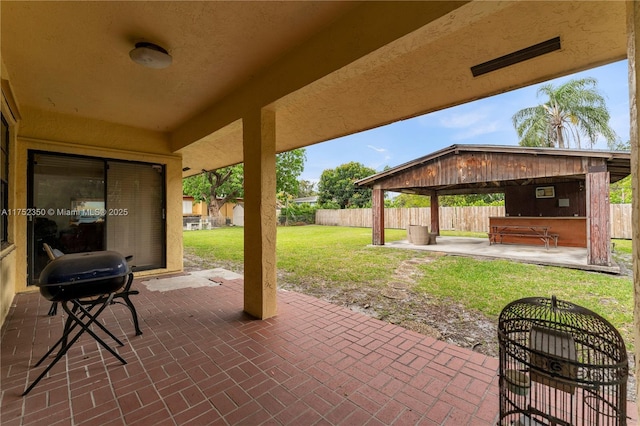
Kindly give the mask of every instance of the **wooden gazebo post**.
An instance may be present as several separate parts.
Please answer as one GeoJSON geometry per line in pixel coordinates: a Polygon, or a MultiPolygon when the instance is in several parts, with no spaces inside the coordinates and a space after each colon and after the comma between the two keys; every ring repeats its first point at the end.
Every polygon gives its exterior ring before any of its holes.
{"type": "Polygon", "coordinates": [[[379,184],[373,186],[372,195],[372,218],[373,222],[372,241],[373,245],[385,245],[384,232],[384,191],[379,184]]]}
{"type": "Polygon", "coordinates": [[[430,195],[430,209],[431,229],[431,233],[435,233],[438,237],[440,235],[439,220],[439,201],[437,191],[432,191],[430,195]]]}
{"type": "Polygon", "coordinates": [[[606,165],[590,167],[586,176],[586,192],[587,198],[586,202],[587,224],[587,263],[592,265],[611,266],[611,257],[610,242],[611,236],[610,225],[610,204],[609,200],[610,178],[606,165]]]}

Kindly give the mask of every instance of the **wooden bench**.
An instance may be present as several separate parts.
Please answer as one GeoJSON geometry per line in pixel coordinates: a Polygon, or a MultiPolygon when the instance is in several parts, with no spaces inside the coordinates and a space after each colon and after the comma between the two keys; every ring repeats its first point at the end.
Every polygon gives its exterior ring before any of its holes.
{"type": "Polygon", "coordinates": [[[526,226],[504,225],[499,225],[497,226],[491,226],[491,230],[488,234],[490,244],[504,244],[504,237],[525,238],[536,238],[541,240],[544,244],[546,249],[548,249],[550,241],[553,241],[555,247],[557,247],[558,235],[549,233],[550,226],[526,226]]]}

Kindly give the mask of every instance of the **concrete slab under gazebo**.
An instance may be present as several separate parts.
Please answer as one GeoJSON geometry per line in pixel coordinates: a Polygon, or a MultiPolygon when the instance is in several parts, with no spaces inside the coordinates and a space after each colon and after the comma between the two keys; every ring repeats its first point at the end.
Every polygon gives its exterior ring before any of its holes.
{"type": "MultiPolygon", "coordinates": [[[[552,230],[554,243],[561,246],[587,248],[588,264],[611,266],[609,185],[622,179],[630,174],[630,153],[620,151],[583,150],[508,146],[474,145],[454,145],[358,181],[359,185],[372,188],[373,245],[384,245],[384,191],[431,196],[431,232],[439,235],[439,195],[505,193],[505,218],[491,218],[491,226],[500,228],[539,227],[552,230]]],[[[534,244],[539,243],[548,244],[550,239],[541,238],[524,239],[516,236],[500,242],[508,242],[534,244]]]]}

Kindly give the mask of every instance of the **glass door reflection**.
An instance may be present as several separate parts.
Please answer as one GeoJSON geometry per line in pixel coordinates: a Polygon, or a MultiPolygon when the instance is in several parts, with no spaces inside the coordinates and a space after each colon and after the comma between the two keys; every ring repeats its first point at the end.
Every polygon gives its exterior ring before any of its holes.
{"type": "Polygon", "coordinates": [[[30,218],[29,256],[30,260],[29,282],[34,283],[49,259],[43,248],[43,242],[65,254],[105,250],[105,168],[103,159],[95,159],[39,153],[31,153],[32,180],[31,207],[36,214],[30,218]]]}

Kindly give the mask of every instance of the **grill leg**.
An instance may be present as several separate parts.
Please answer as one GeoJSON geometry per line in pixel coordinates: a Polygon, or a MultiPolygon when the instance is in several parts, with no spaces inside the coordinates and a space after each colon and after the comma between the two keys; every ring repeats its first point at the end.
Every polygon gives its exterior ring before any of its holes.
{"type": "MultiPolygon", "coordinates": [[[[112,292],[104,301],[94,316],[77,301],[75,300],[71,301],[74,305],[74,309],[70,310],[67,305],[63,302],[63,308],[82,329],[77,336],[81,335],[85,331],[91,335],[95,340],[115,357],[123,364],[126,364],[126,361],[110,347],[88,327],[94,323],[97,325],[123,347],[125,345],[119,340],[100,323],[97,320],[98,315],[110,304],[114,295],[112,292]],[[74,312],[76,307],[84,314],[80,317],[76,316],[74,312]],[[82,319],[86,317],[90,320],[83,324],[82,319]]],[[[71,342],[70,344],[67,346],[71,346],[71,342]]]]}
{"type": "MultiPolygon", "coordinates": [[[[74,322],[73,326],[65,326],[63,335],[42,359],[38,362],[37,366],[59,345],[66,341],[77,325],[81,326],[81,330],[67,343],[63,344],[61,349],[54,359],[23,393],[22,396],[27,395],[36,385],[66,353],[69,349],[79,338],[82,334],[86,331],[107,350],[125,365],[126,361],[112,349],[89,328],[94,323],[99,324],[96,320],[100,314],[113,299],[114,294],[112,292],[104,301],[94,315],[92,315],[80,305],[76,299],[71,301],[75,309],[69,309],[66,302],[62,303],[63,308],[74,322]],[[78,317],[75,313],[79,307],[83,312],[82,316],[78,317]],[[85,323],[81,321],[86,317],[90,319],[85,323]]],[[[105,330],[103,326],[101,328],[105,330]]]]}
{"type": "MultiPolygon", "coordinates": [[[[81,303],[75,304],[72,310],[75,313],[79,309],[82,313],[80,320],[84,319],[86,317],[92,317],[90,313],[91,309],[103,302],[101,302],[90,305],[88,309],[84,308],[81,303]]],[[[96,321],[95,324],[108,335],[120,346],[124,346],[124,344],[114,335],[101,323],[98,321],[96,321]]],[[[87,330],[95,339],[101,340],[96,337],[91,330],[87,330]]],[[[106,304],[113,303],[112,301],[110,302],[105,302],[106,304]]],[[[68,318],[71,319],[71,317],[68,318]]]]}
{"type": "MultiPolygon", "coordinates": [[[[143,334],[141,330],[140,331],[138,316],[135,307],[129,297],[129,294],[123,294],[121,297],[124,299],[125,303],[124,305],[129,308],[131,312],[134,324],[135,331],[136,331],[135,335],[141,335],[143,334]]],[[[135,293],[131,291],[131,294],[137,294],[137,290],[135,293]]]]}
{"type": "MultiPolygon", "coordinates": [[[[67,346],[67,339],[80,322],[76,318],[76,313],[79,309],[83,312],[79,319],[82,320],[88,316],[92,316],[88,313],[97,305],[104,302],[104,299],[102,302],[93,304],[87,309],[81,306],[81,303],[75,303],[72,309],[73,315],[68,316],[65,322],[65,326],[63,335],[49,350],[34,366],[37,367],[47,358],[53,353],[56,348],[61,345],[63,347],[67,346]]],[[[94,323],[99,327],[115,341],[120,346],[124,346],[124,344],[98,321],[94,323]]],[[[57,301],[53,303],[57,305],[57,301]]],[[[105,303],[109,305],[109,302],[105,303]]]]}
{"type": "Polygon", "coordinates": [[[135,335],[137,336],[143,334],[139,326],[139,322],[136,308],[135,307],[129,296],[139,294],[138,290],[131,290],[130,288],[134,277],[132,272],[128,275],[128,280],[122,292],[117,292],[114,297],[114,300],[118,298],[124,299],[124,303],[120,302],[112,302],[115,303],[120,303],[127,307],[131,312],[135,330],[135,335]]]}

